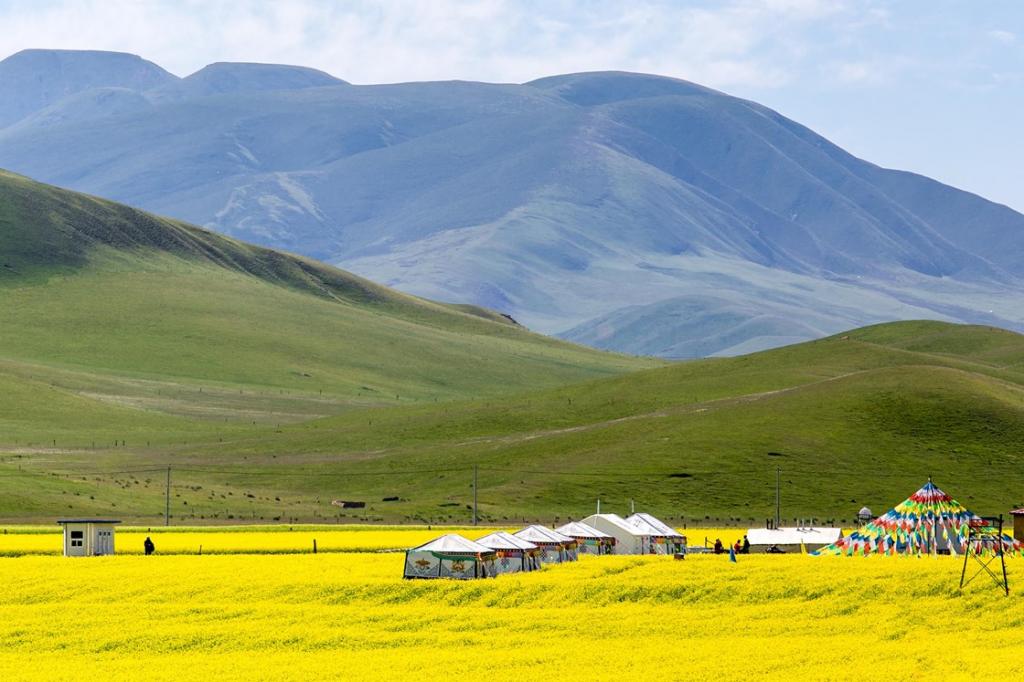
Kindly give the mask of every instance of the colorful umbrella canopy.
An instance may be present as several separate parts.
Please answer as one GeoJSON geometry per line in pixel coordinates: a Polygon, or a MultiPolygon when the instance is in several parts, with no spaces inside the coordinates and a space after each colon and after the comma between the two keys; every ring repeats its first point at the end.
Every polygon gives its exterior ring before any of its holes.
{"type": "MultiPolygon", "coordinates": [[[[965,550],[970,524],[982,520],[928,480],[922,488],[892,509],[864,525],[861,529],[813,553],[817,555],[830,555],[909,554],[915,555],[944,552],[960,555],[965,550]]],[[[1006,552],[1021,552],[1021,543],[1003,535],[1003,547],[1006,552]]]]}

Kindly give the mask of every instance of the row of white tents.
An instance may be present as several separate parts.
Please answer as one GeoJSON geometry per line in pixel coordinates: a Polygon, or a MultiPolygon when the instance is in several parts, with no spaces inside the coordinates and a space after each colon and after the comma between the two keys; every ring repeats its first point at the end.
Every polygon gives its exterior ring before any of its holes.
{"type": "Polygon", "coordinates": [[[473,541],[456,534],[448,534],[406,552],[404,578],[455,578],[466,579],[492,577],[504,573],[526,572],[539,569],[544,563],[560,563],[577,560],[580,554],[598,555],[617,554],[674,554],[685,550],[686,540],[679,532],[649,514],[639,513],[623,518],[615,514],[598,513],[577,522],[570,522],[556,529],[536,525],[528,526],[514,533],[498,531],[473,541]]]}

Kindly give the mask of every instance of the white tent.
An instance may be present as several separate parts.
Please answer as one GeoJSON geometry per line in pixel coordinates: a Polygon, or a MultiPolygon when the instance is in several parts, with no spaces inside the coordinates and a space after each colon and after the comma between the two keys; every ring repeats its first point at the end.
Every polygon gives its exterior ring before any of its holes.
{"type": "Polygon", "coordinates": [[[478,543],[494,550],[497,554],[495,568],[498,573],[505,573],[526,572],[540,569],[540,558],[541,550],[537,545],[503,531],[498,531],[478,539],[478,543]]]}
{"type": "Polygon", "coordinates": [[[834,543],[843,537],[842,530],[838,528],[824,527],[783,527],[774,529],[765,529],[757,528],[748,530],[747,537],[750,543],[752,552],[765,552],[772,548],[785,552],[800,552],[802,544],[809,552],[834,543]]]}
{"type": "Polygon", "coordinates": [[[447,534],[416,548],[407,550],[403,578],[446,578],[467,579],[492,577],[496,574],[494,564],[496,557],[495,550],[455,534],[447,534]]]}
{"type": "Polygon", "coordinates": [[[625,520],[651,535],[651,553],[658,554],[675,554],[684,550],[686,543],[685,537],[676,530],[650,514],[644,513],[635,513],[625,519],[625,520]]]}
{"type": "Polygon", "coordinates": [[[539,525],[532,525],[518,531],[512,535],[537,545],[541,550],[541,563],[558,563],[577,560],[575,539],[539,525]]]}
{"type": "Polygon", "coordinates": [[[613,537],[616,541],[614,548],[614,554],[651,554],[651,534],[615,514],[594,514],[583,519],[583,523],[613,537]]]}
{"type": "Polygon", "coordinates": [[[581,522],[570,522],[556,529],[556,531],[575,539],[578,544],[578,552],[582,554],[601,555],[613,553],[616,540],[610,535],[581,522]]]}

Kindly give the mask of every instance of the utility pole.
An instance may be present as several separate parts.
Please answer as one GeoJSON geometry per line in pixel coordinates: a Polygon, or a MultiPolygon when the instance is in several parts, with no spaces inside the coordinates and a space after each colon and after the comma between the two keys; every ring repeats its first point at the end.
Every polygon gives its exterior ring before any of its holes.
{"type": "Polygon", "coordinates": [[[168,464],[166,475],[165,505],[165,526],[169,526],[170,491],[171,479],[171,466],[168,464]]]}
{"type": "Polygon", "coordinates": [[[478,465],[474,464],[473,487],[473,526],[478,526],[478,465]]]}
{"type": "Polygon", "coordinates": [[[776,505],[775,522],[774,527],[778,530],[780,523],[780,512],[781,508],[780,503],[780,492],[781,472],[781,468],[777,466],[776,489],[776,505]]]}

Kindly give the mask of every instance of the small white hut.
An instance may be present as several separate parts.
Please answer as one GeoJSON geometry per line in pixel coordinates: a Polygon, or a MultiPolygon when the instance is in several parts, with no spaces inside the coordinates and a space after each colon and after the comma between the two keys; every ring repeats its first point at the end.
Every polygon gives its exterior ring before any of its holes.
{"type": "Polygon", "coordinates": [[[114,554],[114,527],[120,520],[104,519],[62,519],[57,522],[63,526],[63,556],[89,556],[110,555],[114,554]]]}
{"type": "Polygon", "coordinates": [[[843,537],[842,529],[829,527],[783,527],[772,529],[753,528],[748,530],[747,537],[751,546],[750,550],[753,554],[759,552],[776,553],[800,553],[802,547],[808,552],[816,550],[837,541],[843,537]]]}

